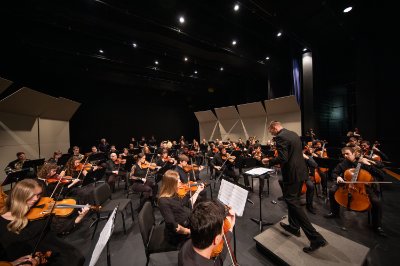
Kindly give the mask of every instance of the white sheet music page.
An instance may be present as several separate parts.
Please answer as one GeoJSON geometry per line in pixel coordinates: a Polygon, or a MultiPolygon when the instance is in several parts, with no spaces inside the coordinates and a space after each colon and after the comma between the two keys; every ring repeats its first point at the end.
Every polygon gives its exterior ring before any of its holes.
{"type": "Polygon", "coordinates": [[[118,206],[117,206],[112,213],[109,218],[101,233],[100,234],[98,241],[93,251],[89,266],[94,266],[97,262],[102,251],[106,245],[113,231],[115,217],[118,206]]]}
{"type": "Polygon", "coordinates": [[[232,207],[238,217],[243,215],[245,205],[247,200],[248,192],[248,191],[234,184],[223,179],[221,182],[220,191],[219,189],[218,199],[222,202],[228,206],[232,207]]]}
{"type": "Polygon", "coordinates": [[[256,168],[254,168],[250,170],[245,172],[246,174],[253,175],[261,175],[267,173],[275,172],[275,170],[270,168],[260,167],[256,168]]]}

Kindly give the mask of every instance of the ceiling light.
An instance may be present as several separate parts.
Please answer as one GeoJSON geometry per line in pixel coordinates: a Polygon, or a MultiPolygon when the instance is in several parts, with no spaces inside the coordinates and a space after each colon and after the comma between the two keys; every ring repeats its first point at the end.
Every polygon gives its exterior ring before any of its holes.
{"type": "Polygon", "coordinates": [[[350,6],[346,8],[342,11],[345,13],[347,13],[351,11],[352,9],[352,7],[350,6]]]}
{"type": "Polygon", "coordinates": [[[185,21],[185,18],[182,16],[180,16],[179,21],[182,25],[185,21]]]}
{"type": "Polygon", "coordinates": [[[156,60],[154,63],[157,65],[160,63],[156,60]]]}
{"type": "Polygon", "coordinates": [[[220,67],[220,71],[223,71],[225,69],[222,67],[220,67]]]}
{"type": "Polygon", "coordinates": [[[102,55],[104,52],[101,48],[99,51],[102,55]]]}
{"type": "Polygon", "coordinates": [[[236,39],[235,41],[234,39],[232,42],[232,45],[236,45],[237,43],[236,39]]]}
{"type": "Polygon", "coordinates": [[[267,55],[266,60],[269,60],[271,58],[268,56],[267,55]]]}
{"type": "Polygon", "coordinates": [[[184,57],[184,61],[188,61],[188,57],[184,57]]]}
{"type": "Polygon", "coordinates": [[[234,7],[234,11],[238,11],[240,7],[239,4],[235,4],[234,7]]]}
{"type": "Polygon", "coordinates": [[[137,44],[136,43],[132,43],[132,45],[135,49],[137,46],[137,44]]]}
{"type": "Polygon", "coordinates": [[[279,37],[282,35],[282,32],[278,32],[276,36],[279,37]]]}
{"type": "Polygon", "coordinates": [[[198,73],[196,69],[194,72],[194,74],[197,74],[198,73]]]}
{"type": "Polygon", "coordinates": [[[305,48],[304,47],[303,52],[307,51],[307,48],[305,48]]]}

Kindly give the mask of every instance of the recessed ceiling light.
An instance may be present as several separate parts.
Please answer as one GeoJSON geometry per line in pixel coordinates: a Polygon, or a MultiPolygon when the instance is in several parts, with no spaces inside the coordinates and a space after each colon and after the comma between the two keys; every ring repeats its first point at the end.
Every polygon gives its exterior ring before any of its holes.
{"type": "Polygon", "coordinates": [[[102,55],[104,52],[101,48],[99,51],[102,55]]]}
{"type": "Polygon", "coordinates": [[[271,58],[268,56],[267,55],[266,60],[269,60],[271,58]]]}
{"type": "Polygon", "coordinates": [[[345,13],[347,13],[351,11],[352,9],[352,7],[350,6],[346,8],[342,11],[345,13]]]}
{"type": "Polygon", "coordinates": [[[220,71],[223,71],[225,69],[222,67],[220,67],[220,71]]]}
{"type": "Polygon", "coordinates": [[[184,57],[184,61],[188,61],[188,57],[184,57]]]}
{"type": "Polygon", "coordinates": [[[136,43],[132,43],[132,45],[135,49],[137,46],[137,44],[136,43]]]}
{"type": "Polygon", "coordinates": [[[307,51],[307,48],[304,48],[303,50],[304,52],[307,51]]]}
{"type": "Polygon", "coordinates": [[[237,43],[236,39],[235,41],[234,39],[232,42],[232,45],[236,45],[237,43]]]}
{"type": "Polygon", "coordinates": [[[182,16],[179,17],[179,21],[182,25],[185,21],[185,18],[182,16]]]}
{"type": "Polygon", "coordinates": [[[234,11],[238,11],[240,7],[239,4],[235,4],[234,7],[234,11]]]}
{"type": "Polygon", "coordinates": [[[154,63],[157,65],[160,63],[156,60],[154,63]]]}
{"type": "Polygon", "coordinates": [[[282,32],[278,32],[276,36],[279,37],[282,35],[282,32]]]}
{"type": "Polygon", "coordinates": [[[198,73],[196,69],[194,72],[194,74],[197,74],[198,73]]]}

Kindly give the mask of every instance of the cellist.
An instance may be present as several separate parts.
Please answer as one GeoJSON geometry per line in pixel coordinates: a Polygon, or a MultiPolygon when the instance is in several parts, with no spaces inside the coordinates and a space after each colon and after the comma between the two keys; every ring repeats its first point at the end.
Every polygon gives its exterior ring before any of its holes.
{"type": "MultiPolygon", "coordinates": [[[[336,166],[331,174],[336,183],[329,190],[330,209],[330,213],[323,216],[326,218],[333,218],[340,217],[340,206],[335,199],[335,194],[339,187],[344,182],[344,177],[345,171],[352,168],[356,168],[357,164],[361,162],[361,168],[369,172],[372,176],[374,178],[378,180],[383,180],[384,174],[380,169],[384,166],[381,162],[373,161],[364,157],[360,158],[360,152],[353,147],[345,146],[347,147],[342,148],[342,155],[346,158],[336,166]]],[[[386,235],[382,227],[382,205],[381,200],[379,197],[379,192],[376,186],[372,185],[366,185],[368,195],[371,203],[372,219],[372,225],[374,230],[381,236],[386,236],[386,235]]]]}

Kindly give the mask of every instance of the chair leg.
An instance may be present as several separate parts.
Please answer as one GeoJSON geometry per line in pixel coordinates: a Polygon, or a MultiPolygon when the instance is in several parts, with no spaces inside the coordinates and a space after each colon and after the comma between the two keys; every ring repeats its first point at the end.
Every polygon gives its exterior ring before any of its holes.
{"type": "Polygon", "coordinates": [[[148,266],[150,258],[150,253],[149,255],[146,251],[146,266],[148,266]]]}
{"type": "Polygon", "coordinates": [[[100,215],[101,214],[97,213],[97,217],[95,222],[93,223],[95,223],[95,227],[93,231],[91,239],[93,239],[96,231],[97,229],[98,224],[100,219],[100,215]]]}
{"type": "Polygon", "coordinates": [[[267,191],[269,197],[270,191],[270,187],[269,176],[267,179],[267,191]]]}
{"type": "Polygon", "coordinates": [[[134,222],[134,214],[132,201],[131,200],[130,205],[132,218],[132,222],[134,222]]]}

